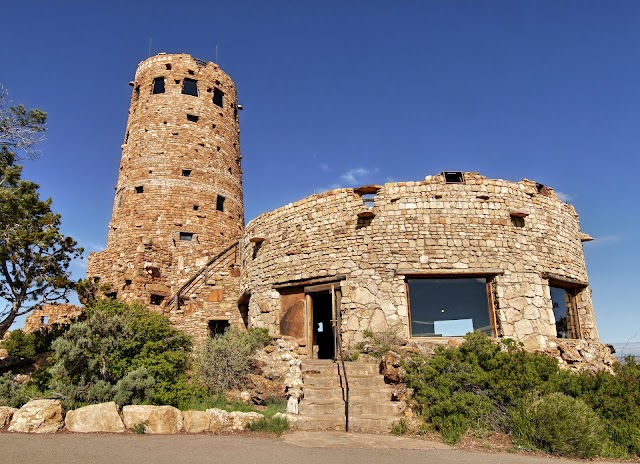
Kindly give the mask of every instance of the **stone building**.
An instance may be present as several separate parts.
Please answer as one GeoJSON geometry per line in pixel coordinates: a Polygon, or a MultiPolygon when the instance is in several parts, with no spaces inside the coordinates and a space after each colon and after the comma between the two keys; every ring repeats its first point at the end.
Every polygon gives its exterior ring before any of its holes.
{"type": "Polygon", "coordinates": [[[332,358],[336,348],[331,324],[338,321],[344,350],[363,340],[365,331],[391,330],[415,343],[443,343],[476,329],[495,337],[514,337],[530,349],[572,354],[576,359],[596,359],[608,363],[611,354],[599,342],[581,243],[592,239],[581,231],[575,209],[558,198],[551,188],[529,180],[514,182],[488,179],[474,172],[445,172],[417,181],[339,189],[311,196],[255,218],[244,227],[237,98],[234,83],[217,65],[184,55],[159,54],[140,63],[135,78],[106,250],[90,254],[87,276],[110,286],[110,294],[126,301],[137,301],[168,315],[175,325],[199,339],[228,327],[267,327],[272,333],[293,336],[308,357],[332,358]]]}

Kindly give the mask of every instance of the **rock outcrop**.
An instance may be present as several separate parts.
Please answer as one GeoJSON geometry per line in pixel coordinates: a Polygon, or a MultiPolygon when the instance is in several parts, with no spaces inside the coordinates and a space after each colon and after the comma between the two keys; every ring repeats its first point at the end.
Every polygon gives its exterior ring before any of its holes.
{"type": "Polygon", "coordinates": [[[6,407],[7,406],[4,406],[0,407],[0,430],[1,430],[8,426],[13,416],[17,410],[16,408],[6,407]]]}

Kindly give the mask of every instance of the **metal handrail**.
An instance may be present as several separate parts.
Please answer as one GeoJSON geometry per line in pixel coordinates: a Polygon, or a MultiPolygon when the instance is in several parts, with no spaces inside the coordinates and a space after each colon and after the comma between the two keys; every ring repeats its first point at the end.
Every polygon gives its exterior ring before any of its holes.
{"type": "MultiPolygon", "coordinates": [[[[342,326],[341,319],[341,312],[337,307],[335,312],[336,318],[336,326],[334,332],[334,336],[338,351],[338,356],[342,370],[343,375],[340,378],[341,386],[343,390],[343,398],[345,402],[345,431],[349,432],[349,386],[347,373],[343,357],[342,347],[341,326],[342,326]],[[344,385],[342,385],[342,377],[344,377],[344,385]]],[[[335,293],[332,288],[332,305],[335,304],[335,293]]]]}
{"type": "Polygon", "coordinates": [[[239,244],[239,241],[236,241],[221,252],[212,258],[198,271],[184,284],[181,287],[170,300],[166,306],[171,307],[175,300],[176,311],[180,310],[180,297],[181,293],[209,268],[209,266],[219,259],[239,244]]]}

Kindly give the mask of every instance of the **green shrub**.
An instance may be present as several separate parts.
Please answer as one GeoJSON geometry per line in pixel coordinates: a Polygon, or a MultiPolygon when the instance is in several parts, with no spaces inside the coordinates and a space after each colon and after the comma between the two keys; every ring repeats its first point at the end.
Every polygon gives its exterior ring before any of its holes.
{"type": "Polygon", "coordinates": [[[552,393],[519,408],[514,412],[513,429],[513,434],[517,442],[525,446],[531,446],[555,454],[585,458],[589,458],[601,455],[603,448],[603,444],[607,439],[604,428],[597,414],[584,402],[556,392],[552,393]]]}
{"type": "Polygon", "coordinates": [[[285,417],[280,416],[276,417],[263,417],[259,419],[248,424],[248,429],[255,432],[264,432],[274,434],[278,436],[282,435],[285,431],[289,430],[289,420],[285,417]]]}
{"type": "Polygon", "coordinates": [[[42,394],[35,386],[28,384],[18,384],[13,378],[12,373],[6,373],[0,376],[0,406],[7,406],[17,408],[34,399],[42,398],[42,394]]]}
{"type": "Polygon", "coordinates": [[[63,336],[51,343],[57,360],[51,370],[52,378],[48,388],[52,393],[62,398],[66,408],[73,408],[93,402],[115,401],[119,404],[134,403],[145,403],[177,405],[193,392],[189,390],[186,372],[189,360],[191,344],[188,336],[172,328],[167,318],[151,312],[140,306],[128,305],[113,299],[95,301],[85,312],[86,320],[72,324],[63,336]]]}
{"type": "Polygon", "coordinates": [[[393,423],[391,429],[391,434],[398,436],[402,436],[407,434],[409,432],[409,428],[407,422],[403,417],[402,419],[401,419],[397,422],[393,423]]]}
{"type": "Polygon", "coordinates": [[[19,329],[10,332],[9,337],[2,343],[9,355],[25,358],[33,358],[36,354],[35,338],[31,333],[26,333],[19,329]]]}
{"type": "Polygon", "coordinates": [[[263,346],[271,340],[266,329],[251,329],[245,332],[231,328],[226,330],[224,334],[206,340],[201,349],[198,356],[198,369],[201,381],[210,391],[216,394],[220,394],[231,389],[246,387],[251,366],[251,358],[255,353],[257,349],[263,346]]]}

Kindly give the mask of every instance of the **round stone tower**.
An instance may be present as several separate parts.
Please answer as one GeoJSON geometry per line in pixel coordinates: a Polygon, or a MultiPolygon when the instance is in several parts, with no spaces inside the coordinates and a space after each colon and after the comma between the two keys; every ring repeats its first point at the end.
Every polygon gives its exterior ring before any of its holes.
{"type": "Polygon", "coordinates": [[[132,83],[133,91],[124,141],[106,250],[89,255],[88,276],[110,285],[110,292],[125,300],[163,306],[200,269],[213,257],[237,241],[244,224],[237,96],[234,82],[216,64],[196,59],[187,54],[167,54],[161,53],[140,63],[132,83]]]}

